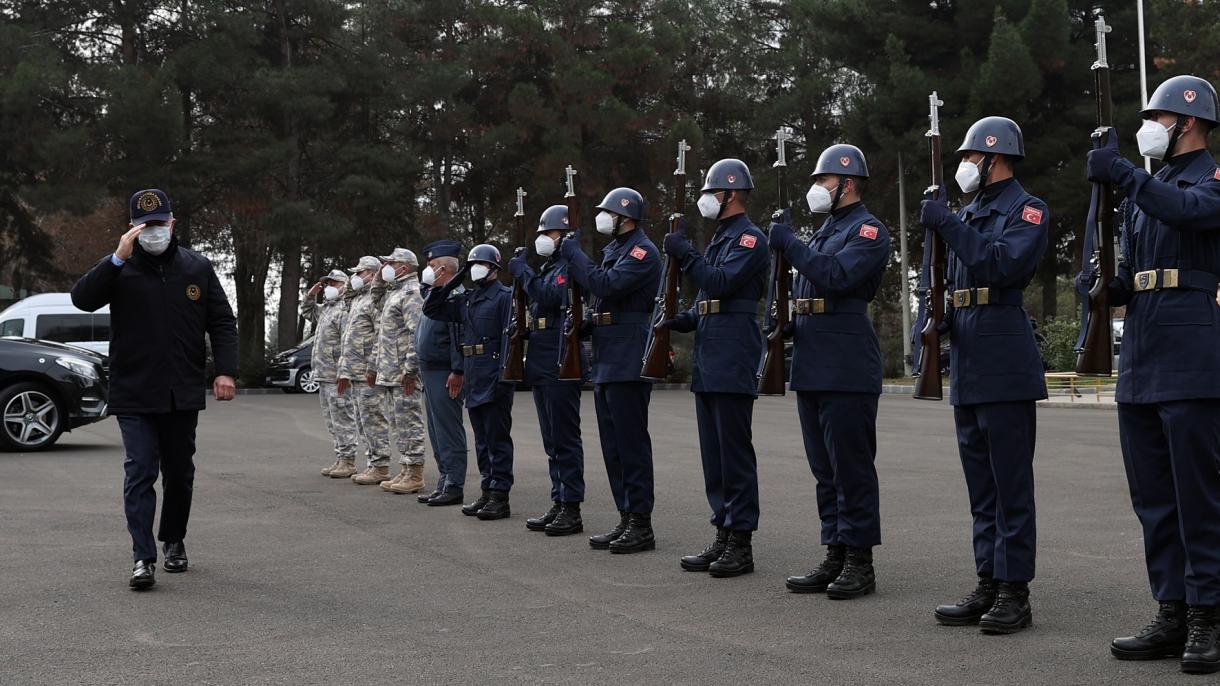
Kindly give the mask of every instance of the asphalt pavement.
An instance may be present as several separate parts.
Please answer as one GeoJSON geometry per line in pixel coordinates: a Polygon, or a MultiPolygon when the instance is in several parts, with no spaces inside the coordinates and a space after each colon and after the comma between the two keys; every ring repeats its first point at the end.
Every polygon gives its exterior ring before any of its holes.
{"type": "MultiPolygon", "coordinates": [[[[620,557],[589,549],[585,536],[610,528],[617,519],[601,461],[591,396],[583,400],[588,498],[584,508],[585,535],[557,539],[526,531],[523,520],[549,507],[549,483],[531,398],[517,393],[514,414],[516,476],[511,519],[482,523],[451,508],[428,508],[404,497],[318,475],[331,458],[316,396],[262,395],[213,404],[202,416],[187,574],[157,574],[157,588],[140,594],[127,589],[131,549],[122,512],[122,446],[114,419],[67,434],[52,453],[0,456],[0,683],[381,684],[499,683],[664,684],[1142,684],[1203,683],[1207,678],[1181,676],[1176,661],[1118,662],[1107,653],[1110,638],[1138,630],[1155,612],[1143,567],[1141,534],[1129,503],[1113,412],[1040,407],[1037,443],[1038,577],[1033,584],[1034,628],[1010,637],[935,625],[932,608],[965,595],[974,585],[967,493],[956,454],[950,406],[888,395],[881,399],[878,454],[884,544],[876,550],[878,594],[850,602],[786,592],[784,576],[806,571],[820,559],[813,482],[803,452],[793,397],[759,399],[754,420],[762,502],[761,529],[754,539],[755,574],[724,580],[679,570],[678,557],[700,550],[710,540],[691,394],[679,390],[654,393],[651,412],[657,480],[657,551],[620,557]]],[[[472,453],[467,494],[478,489],[472,453]]]]}

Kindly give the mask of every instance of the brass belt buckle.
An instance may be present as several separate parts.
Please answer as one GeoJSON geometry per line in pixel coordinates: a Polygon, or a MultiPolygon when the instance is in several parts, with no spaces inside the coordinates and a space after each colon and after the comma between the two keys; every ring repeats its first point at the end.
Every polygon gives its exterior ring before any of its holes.
{"type": "Polygon", "coordinates": [[[974,305],[985,305],[989,304],[989,287],[974,289],[974,305]]]}
{"type": "Polygon", "coordinates": [[[1179,269],[1164,269],[1161,273],[1161,288],[1179,288],[1179,269]]]}
{"type": "Polygon", "coordinates": [[[534,319],[536,329],[540,330],[544,330],[548,328],[548,319],[544,317],[534,319]]]}
{"type": "MultiPolygon", "coordinates": [[[[1144,291],[1156,289],[1158,286],[1158,275],[1157,270],[1145,270],[1137,273],[1135,277],[1135,291],[1144,291]]],[[[1174,276],[1176,282],[1176,272],[1174,276]]]]}
{"type": "Polygon", "coordinates": [[[809,309],[810,299],[804,298],[793,300],[794,313],[800,315],[809,315],[809,309]]]}
{"type": "Polygon", "coordinates": [[[720,300],[712,300],[700,301],[698,304],[698,311],[699,315],[715,314],[720,312],[720,300]]]}
{"type": "Polygon", "coordinates": [[[593,321],[596,326],[606,326],[612,324],[612,313],[595,313],[593,316],[593,321]]]}
{"type": "Polygon", "coordinates": [[[967,288],[960,290],[953,291],[953,306],[956,308],[964,308],[970,306],[970,292],[967,288]]]}
{"type": "Polygon", "coordinates": [[[826,310],[826,300],[823,298],[815,298],[810,301],[810,308],[811,314],[823,314],[826,310]]]}

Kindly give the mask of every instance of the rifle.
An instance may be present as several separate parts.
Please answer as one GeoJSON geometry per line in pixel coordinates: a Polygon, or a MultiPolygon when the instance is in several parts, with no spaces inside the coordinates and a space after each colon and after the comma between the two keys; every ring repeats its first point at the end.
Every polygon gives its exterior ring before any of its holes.
{"type": "MultiPolygon", "coordinates": [[[[786,381],[784,331],[790,319],[790,305],[789,301],[791,274],[791,268],[781,250],[774,250],[768,281],[769,287],[766,315],[770,329],[757,375],[758,379],[758,394],[784,396],[786,389],[786,381]]],[[[778,202],[781,210],[786,209],[788,205],[786,182],[786,141],[791,138],[791,133],[785,126],[776,131],[777,159],[773,166],[777,170],[778,188],[778,202]]]]}
{"type": "MultiPolygon", "coordinates": [[[[568,278],[568,304],[566,312],[566,325],[560,350],[558,379],[566,381],[584,381],[581,362],[582,356],[581,330],[584,320],[582,290],[574,279],[568,278]]],[[[575,180],[576,170],[570,165],[565,168],[566,186],[565,198],[567,202],[569,230],[575,231],[578,227],[578,204],[575,188],[575,180]]],[[[560,240],[571,240],[567,235],[560,240]]],[[[557,253],[562,245],[556,245],[557,253]]]]}
{"type": "MultiPolygon", "coordinates": [[[[1113,333],[1107,286],[1115,276],[1113,191],[1110,183],[1093,183],[1086,225],[1082,235],[1082,273],[1092,273],[1094,280],[1088,292],[1082,300],[1081,326],[1076,347],[1077,356],[1076,373],[1085,376],[1111,376],[1113,369],[1113,333]]],[[[1109,65],[1107,59],[1105,34],[1111,30],[1107,24],[1099,11],[1095,23],[1097,59],[1092,68],[1095,78],[1096,103],[1098,128],[1090,135],[1095,149],[1106,145],[1112,132],[1112,108],[1109,65]]]]}
{"type": "MultiPolygon", "coordinates": [[[[513,325],[502,375],[503,381],[524,381],[525,377],[524,363],[527,322],[527,298],[522,279],[514,279],[512,300],[513,316],[513,325]]],[[[524,246],[526,238],[525,226],[524,199],[526,193],[520,186],[516,192],[517,200],[516,211],[514,215],[516,223],[516,238],[519,246],[524,246]]],[[[524,247],[517,247],[518,251],[524,250],[524,247]]]]}
{"type": "MultiPolygon", "coordinates": [[[[943,381],[940,357],[940,327],[944,317],[945,295],[945,271],[946,249],[943,241],[935,231],[925,229],[924,251],[931,251],[923,277],[928,284],[926,297],[925,322],[920,334],[921,350],[919,364],[919,374],[915,384],[914,399],[943,400],[943,381]]],[[[944,104],[935,91],[929,96],[930,114],[930,127],[926,135],[929,140],[931,168],[931,184],[924,193],[931,193],[932,200],[940,200],[944,191],[939,124],[939,107],[944,104]]]]}
{"type": "MultiPolygon", "coordinates": [[[[676,317],[679,306],[679,292],[681,276],[680,264],[674,256],[667,256],[662,278],[658,286],[642,364],[641,379],[663,381],[668,377],[671,366],[671,346],[670,329],[661,326],[662,322],[676,317]]],[[[685,212],[686,186],[686,153],[692,148],[682,139],[678,144],[677,166],[673,174],[674,210],[670,217],[670,234],[677,230],[685,212]]]]}

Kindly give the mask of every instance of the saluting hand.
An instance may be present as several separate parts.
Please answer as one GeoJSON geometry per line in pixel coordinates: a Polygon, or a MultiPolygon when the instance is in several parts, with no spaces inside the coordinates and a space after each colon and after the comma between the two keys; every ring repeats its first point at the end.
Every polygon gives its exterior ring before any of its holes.
{"type": "Polygon", "coordinates": [[[235,380],[232,376],[221,375],[214,378],[213,389],[214,397],[219,401],[230,401],[234,399],[236,389],[235,380]]]}
{"type": "Polygon", "coordinates": [[[134,247],[138,237],[147,224],[142,223],[131,228],[123,234],[114,253],[117,258],[125,261],[131,257],[134,251],[134,247]]]}

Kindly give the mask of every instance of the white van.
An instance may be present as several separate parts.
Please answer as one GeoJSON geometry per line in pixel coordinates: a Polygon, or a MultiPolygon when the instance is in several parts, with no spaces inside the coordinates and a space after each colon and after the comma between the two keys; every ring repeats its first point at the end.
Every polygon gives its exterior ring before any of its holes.
{"type": "Polygon", "coordinates": [[[93,313],[84,312],[73,305],[69,293],[48,293],[28,297],[0,312],[0,337],[12,336],[58,342],[88,349],[109,356],[110,320],[109,307],[105,306],[93,313]]]}

